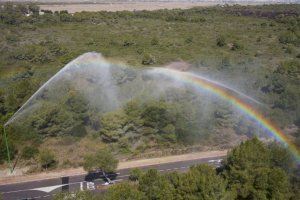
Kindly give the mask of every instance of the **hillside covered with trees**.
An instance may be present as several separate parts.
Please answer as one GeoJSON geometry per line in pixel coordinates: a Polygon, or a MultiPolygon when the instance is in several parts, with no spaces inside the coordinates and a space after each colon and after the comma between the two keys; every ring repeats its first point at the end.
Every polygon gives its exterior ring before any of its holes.
{"type": "MultiPolygon", "coordinates": [[[[233,6],[152,11],[118,12],[82,12],[73,14],[63,11],[53,13],[47,9],[40,13],[39,7],[34,4],[8,4],[1,4],[0,11],[0,126],[2,132],[5,124],[11,117],[39,87],[69,62],[83,53],[95,51],[112,60],[125,63],[135,70],[164,65],[174,61],[184,61],[191,64],[193,70],[230,85],[262,102],[264,106],[258,107],[262,113],[284,131],[290,140],[299,145],[300,105],[300,52],[299,5],[237,6],[233,6]]],[[[260,134],[261,130],[250,120],[240,117],[229,104],[220,101],[208,102],[205,96],[197,95],[187,90],[177,91],[168,91],[163,98],[150,98],[146,101],[141,98],[134,98],[116,110],[105,111],[94,108],[81,92],[66,84],[61,84],[55,95],[61,97],[59,104],[46,100],[51,99],[47,93],[40,98],[45,101],[41,109],[28,115],[23,123],[13,123],[6,127],[12,159],[22,166],[31,165],[31,171],[45,170],[54,167],[71,167],[82,166],[84,154],[107,147],[121,158],[152,156],[158,151],[168,154],[215,148],[228,148],[249,137],[260,134]],[[202,110],[209,104],[215,108],[206,112],[202,110]]],[[[0,161],[4,164],[7,157],[3,136],[1,135],[0,161]]],[[[127,79],[116,79],[120,83],[133,80],[137,76],[130,70],[123,70],[127,79]]],[[[213,173],[209,167],[197,167],[188,173],[197,173],[203,169],[213,173]]],[[[248,191],[245,192],[242,196],[247,199],[248,191]]],[[[268,173],[273,174],[271,170],[265,169],[268,173]]],[[[170,188],[176,187],[168,182],[170,188]]],[[[239,187],[233,184],[229,187],[239,187]]]]}

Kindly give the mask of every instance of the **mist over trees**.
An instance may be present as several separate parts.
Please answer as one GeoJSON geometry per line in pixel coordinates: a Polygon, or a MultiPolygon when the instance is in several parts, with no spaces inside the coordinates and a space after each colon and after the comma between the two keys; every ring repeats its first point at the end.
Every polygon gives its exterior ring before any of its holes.
{"type": "MultiPolygon", "coordinates": [[[[88,51],[101,52],[106,57],[123,60],[127,65],[139,68],[162,65],[177,60],[183,60],[192,64],[193,69],[233,86],[266,104],[259,109],[262,113],[280,128],[288,130],[288,137],[299,146],[299,133],[300,117],[299,110],[300,97],[299,84],[299,5],[237,6],[167,10],[127,12],[83,12],[71,14],[66,11],[56,12],[41,10],[34,4],[19,4],[7,3],[0,6],[0,116],[1,132],[3,126],[10,118],[40,86],[71,60],[88,51]]],[[[91,107],[83,92],[63,83],[57,91],[51,93],[46,91],[39,97],[43,104],[38,111],[28,116],[23,124],[16,123],[6,127],[11,158],[19,156],[28,163],[38,163],[43,171],[51,162],[50,167],[79,166],[83,159],[66,158],[60,154],[60,148],[69,148],[70,152],[76,151],[70,146],[77,145],[80,152],[91,151],[87,146],[98,148],[102,145],[122,156],[138,156],[150,150],[161,150],[170,149],[170,153],[181,153],[193,150],[193,145],[198,145],[195,149],[206,145],[218,148],[229,148],[231,141],[246,137],[251,137],[256,134],[262,136],[262,131],[253,122],[237,115],[230,105],[217,101],[207,102],[206,98],[184,91],[165,91],[166,97],[161,99],[155,98],[145,101],[136,98],[116,110],[107,112],[91,107]],[[47,142],[54,157],[46,155],[44,160],[39,158],[44,154],[40,145],[47,142]],[[61,101],[57,103],[47,101],[51,95],[61,96],[61,101]],[[214,109],[207,109],[209,105],[213,105],[214,109]]],[[[250,198],[252,191],[271,197],[277,194],[267,191],[268,187],[260,189],[254,184],[252,175],[259,177],[263,170],[267,174],[263,183],[271,184],[272,180],[281,179],[285,189],[286,181],[282,170],[272,171],[266,163],[262,163],[256,171],[244,170],[240,176],[251,177],[244,181],[251,187],[245,189],[243,185],[235,184],[235,178],[229,186],[234,191],[237,187],[242,193],[236,195],[240,198],[250,198]]],[[[7,158],[4,139],[1,133],[0,139],[0,162],[4,163],[7,158]]],[[[129,70],[117,80],[120,84],[134,79],[136,75],[129,70]]],[[[272,163],[281,169],[288,167],[279,165],[285,160],[275,159],[272,163]]],[[[239,175],[225,170],[223,176],[239,175]]],[[[286,191],[282,191],[282,198],[287,198],[286,191]]],[[[91,84],[96,80],[90,79],[85,82],[91,84]]],[[[169,185],[162,181],[162,185],[168,189],[169,185]]],[[[226,168],[235,168],[229,164],[226,168]]],[[[277,154],[285,154],[278,150],[277,154]]]]}

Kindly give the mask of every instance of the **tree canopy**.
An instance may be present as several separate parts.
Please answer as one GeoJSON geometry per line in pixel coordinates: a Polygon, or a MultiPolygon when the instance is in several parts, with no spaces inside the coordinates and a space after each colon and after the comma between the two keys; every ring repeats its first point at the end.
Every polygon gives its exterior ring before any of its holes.
{"type": "Polygon", "coordinates": [[[102,149],[93,154],[87,155],[85,156],[83,166],[86,171],[90,171],[101,170],[101,171],[106,173],[109,172],[114,172],[116,169],[118,165],[118,160],[114,157],[112,153],[106,149],[102,149]]]}

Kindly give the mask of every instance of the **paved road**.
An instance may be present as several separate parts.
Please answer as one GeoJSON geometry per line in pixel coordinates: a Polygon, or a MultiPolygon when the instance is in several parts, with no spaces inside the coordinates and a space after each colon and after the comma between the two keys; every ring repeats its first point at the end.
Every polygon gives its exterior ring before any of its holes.
{"type": "MultiPolygon", "coordinates": [[[[0,193],[2,193],[4,200],[39,199],[45,200],[52,199],[53,195],[62,191],[67,191],[72,192],[80,190],[96,190],[103,189],[104,187],[105,180],[102,174],[96,173],[93,173],[85,175],[80,175],[50,179],[6,185],[0,185],[0,193]]],[[[216,165],[220,164],[216,161],[224,157],[216,157],[212,158],[204,158],[195,160],[183,161],[176,162],[157,165],[146,166],[141,168],[143,170],[152,169],[156,169],[163,173],[167,172],[176,171],[184,171],[188,170],[190,166],[201,163],[210,163],[216,166],[216,165]]],[[[109,174],[108,177],[115,182],[119,182],[128,179],[130,171],[130,169],[119,170],[116,174],[109,174]]]]}

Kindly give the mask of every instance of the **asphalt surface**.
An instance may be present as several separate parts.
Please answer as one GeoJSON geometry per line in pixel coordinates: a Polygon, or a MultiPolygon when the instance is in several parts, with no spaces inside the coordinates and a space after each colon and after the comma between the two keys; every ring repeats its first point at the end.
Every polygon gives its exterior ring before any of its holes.
{"type": "MultiPolygon", "coordinates": [[[[90,190],[99,191],[104,189],[108,186],[103,186],[106,180],[101,173],[91,173],[86,175],[80,175],[50,179],[41,180],[37,181],[25,182],[14,184],[0,185],[0,191],[4,200],[14,200],[37,199],[48,200],[52,199],[54,195],[62,191],[71,192],[82,190],[90,190]]],[[[202,163],[209,163],[218,167],[220,159],[223,159],[223,157],[215,157],[211,158],[205,158],[194,160],[185,161],[181,161],[157,165],[152,165],[139,168],[145,170],[152,169],[156,169],[163,173],[174,171],[184,172],[188,170],[190,166],[202,163]]],[[[110,179],[116,183],[129,179],[129,174],[131,169],[123,169],[113,174],[106,174],[110,179]]]]}

